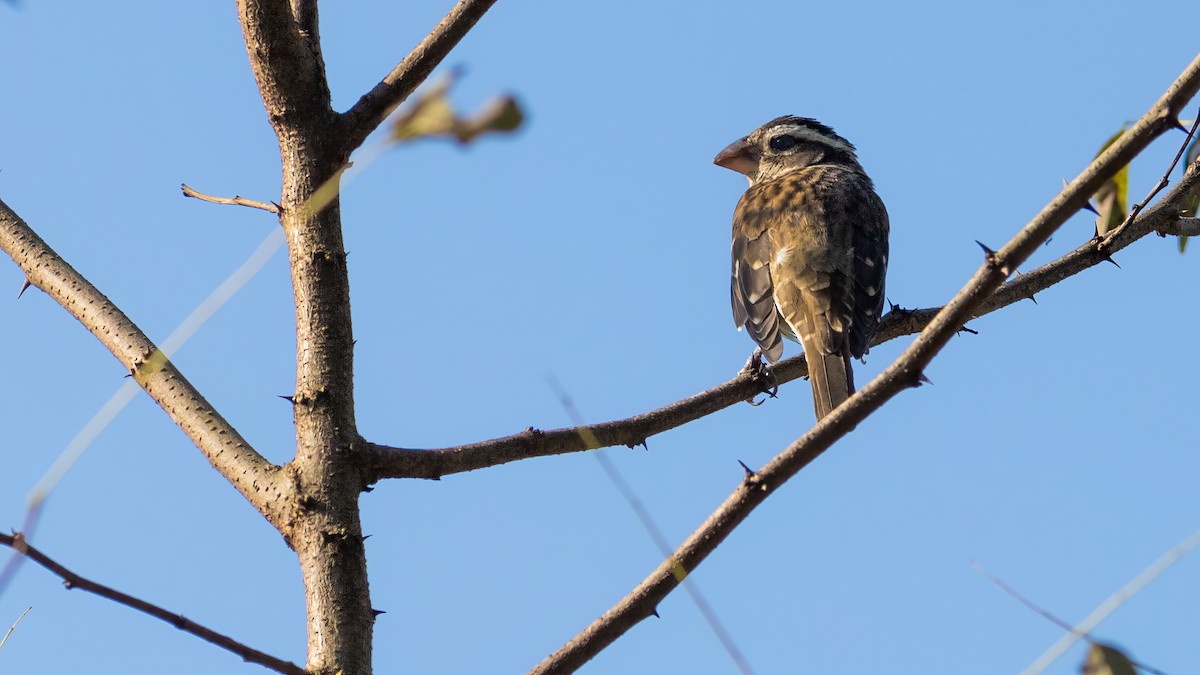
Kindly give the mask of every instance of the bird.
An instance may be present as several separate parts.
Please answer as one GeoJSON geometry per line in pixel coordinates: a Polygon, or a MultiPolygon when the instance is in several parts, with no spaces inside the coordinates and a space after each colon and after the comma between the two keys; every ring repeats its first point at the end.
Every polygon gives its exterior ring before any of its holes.
{"type": "Polygon", "coordinates": [[[768,361],[775,364],[783,354],[781,336],[800,341],[807,359],[817,421],[829,414],[854,392],[851,358],[861,359],[867,352],[884,307],[884,288],[888,258],[889,219],[886,207],[856,156],[856,147],[831,128],[812,118],[787,115],[770,121],[722,149],[713,163],[747,176],[749,186],[738,202],[733,215],[731,297],[734,321],[739,331],[744,327],[768,361]]]}

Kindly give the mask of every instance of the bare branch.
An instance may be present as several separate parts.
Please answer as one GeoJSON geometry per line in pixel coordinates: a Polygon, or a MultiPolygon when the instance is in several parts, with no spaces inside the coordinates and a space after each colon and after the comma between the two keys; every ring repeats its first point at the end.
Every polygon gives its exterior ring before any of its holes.
{"type": "Polygon", "coordinates": [[[278,214],[280,210],[278,204],[255,201],[238,196],[231,198],[218,197],[204,194],[197,191],[186,184],[181,184],[181,189],[184,196],[199,199],[199,200],[222,205],[236,205],[259,209],[273,213],[278,214]]]}
{"type": "Polygon", "coordinates": [[[66,568],[26,542],[20,533],[11,536],[0,533],[0,544],[10,547],[62,579],[67,590],[77,588],[108,599],[159,619],[185,632],[189,633],[239,656],[246,661],[258,664],[285,675],[307,675],[307,671],[294,664],[261,652],[177,614],[155,605],[80,576],[66,568]]]}
{"type": "Polygon", "coordinates": [[[135,378],[139,384],[201,450],[212,465],[256,508],[274,522],[279,514],[278,493],[288,488],[278,480],[278,468],[259,455],[205,399],[141,330],[86,279],[61,258],[14,212],[0,200],[0,246],[24,272],[31,283],[48,294],[91,332],[135,378]]]}
{"type": "Polygon", "coordinates": [[[310,0],[296,0],[295,7],[287,0],[237,0],[238,11],[251,66],[272,125],[278,131],[332,122],[333,114],[317,28],[318,22],[316,3],[310,0]]]}
{"type": "Polygon", "coordinates": [[[292,397],[296,439],[296,457],[280,472],[287,477],[287,516],[271,520],[297,555],[304,582],[307,615],[308,651],[306,667],[315,672],[369,673],[375,615],[371,606],[358,498],[365,482],[355,457],[346,451],[357,439],[353,394],[353,337],[349,281],[338,194],[340,176],[349,154],[339,130],[341,119],[333,110],[317,31],[317,3],[313,0],[238,0],[239,17],[252,68],[270,121],[279,141],[282,171],[280,223],[287,240],[296,318],[296,389],[292,397]],[[310,207],[315,197],[323,201],[319,211],[310,207]]]}
{"type": "MultiPolygon", "coordinates": [[[[531,428],[514,435],[461,446],[427,450],[405,449],[370,443],[364,445],[375,480],[386,478],[421,478],[430,479],[529,458],[556,455],[604,447],[641,445],[650,437],[714,413],[762,393],[761,385],[745,372],[720,385],[658,409],[621,420],[569,428],[541,430],[531,428]]],[[[1064,256],[1005,283],[972,313],[971,319],[984,316],[1034,295],[1109,259],[1111,255],[1152,232],[1181,235],[1200,234],[1200,219],[1178,218],[1177,205],[1188,187],[1200,184],[1200,171],[1191,171],[1173,194],[1178,196],[1148,210],[1101,251],[1096,240],[1089,240],[1064,256]]],[[[911,310],[895,309],[883,318],[871,346],[921,332],[943,308],[939,307],[911,310]]],[[[807,375],[807,365],[802,353],[773,366],[771,372],[780,385],[807,375]]]]}
{"type": "Polygon", "coordinates": [[[0,649],[2,649],[17,626],[25,616],[32,608],[32,606],[30,606],[20,614],[16,620],[8,629],[0,640],[0,649]]]}
{"type": "MultiPolygon", "coordinates": [[[[932,320],[913,343],[887,369],[755,473],[749,474],[723,504],[666,560],[621,601],[530,672],[541,675],[573,672],[636,624],[654,613],[657,604],[712,552],[769,495],[899,392],[920,385],[923,370],[969,318],[976,315],[994,290],[1096,192],[1099,186],[1165,131],[1175,127],[1178,113],[1200,88],[1200,59],[1198,55],[1154,106],[1132,128],[1102,154],[1003,247],[990,256],[970,280],[932,320]]],[[[1155,208],[1144,213],[1147,220],[1156,212],[1160,218],[1178,219],[1179,207],[1173,200],[1181,199],[1186,180],[1155,208]]],[[[1110,243],[1131,237],[1133,227],[1123,226],[1110,243]]]]}
{"type": "Polygon", "coordinates": [[[443,20],[379,83],[343,114],[343,148],[347,156],[363,143],[367,136],[379,126],[433,71],[497,0],[459,0],[443,20]]]}

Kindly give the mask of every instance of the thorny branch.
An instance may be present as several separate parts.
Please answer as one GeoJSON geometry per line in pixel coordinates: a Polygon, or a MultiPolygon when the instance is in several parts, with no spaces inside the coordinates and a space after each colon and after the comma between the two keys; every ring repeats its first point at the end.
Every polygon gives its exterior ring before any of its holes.
{"type": "MultiPolygon", "coordinates": [[[[936,314],[913,343],[877,377],[755,473],[748,474],[742,483],[683,544],[622,600],[532,670],[530,674],[569,673],[577,669],[643,619],[653,615],[658,603],[710,554],[768,496],[899,392],[920,385],[923,370],[964,324],[978,312],[1009,275],[1074,214],[1103,183],[1165,131],[1178,125],[1178,113],[1200,88],[1200,56],[1196,57],[1154,106],[1132,128],[1104,152],[1002,248],[985,256],[985,262],[964,287],[936,314]]],[[[1178,220],[1183,192],[1196,182],[1198,173],[1194,169],[1164,200],[1132,222],[1178,220]]],[[[1118,243],[1136,240],[1133,224],[1127,220],[1100,248],[1095,240],[1087,245],[1106,258],[1118,243]]],[[[1156,229],[1155,223],[1142,222],[1143,235],[1156,229]]]]}
{"type": "MultiPolygon", "coordinates": [[[[517,434],[466,445],[428,450],[398,448],[374,443],[365,446],[375,479],[405,477],[431,479],[534,457],[549,456],[612,446],[644,444],[649,437],[678,427],[761,394],[761,384],[745,372],[724,383],[658,409],[620,420],[576,427],[547,430],[528,429],[517,434]]],[[[1035,295],[1085,270],[1108,260],[1112,255],[1154,231],[1163,235],[1200,236],[1200,218],[1180,218],[1176,210],[1179,199],[1167,199],[1118,231],[1101,249],[1094,238],[1055,260],[1006,282],[972,312],[969,319],[979,318],[1035,295]]],[[[896,309],[884,316],[871,346],[921,332],[944,307],[916,309],[896,309]]],[[[803,354],[776,363],[771,372],[779,385],[807,376],[807,365],[803,354]]],[[[1179,187],[1179,197],[1200,181],[1200,170],[1191,170],[1179,187]]]]}
{"type": "Polygon", "coordinates": [[[159,619],[185,632],[189,633],[237,655],[246,661],[259,664],[284,675],[307,675],[307,671],[293,663],[282,660],[257,650],[177,614],[150,603],[85,578],[71,571],[25,541],[19,533],[12,535],[0,533],[0,544],[9,547],[23,555],[62,579],[65,587],[69,589],[77,588],[108,599],[159,619]]]}
{"type": "Polygon", "coordinates": [[[277,480],[277,467],[258,454],[230,423],[219,414],[145,334],[82,275],[62,259],[4,202],[0,200],[0,247],[22,269],[30,283],[45,292],[89,330],[131,374],[139,384],[203,452],[211,465],[233,484],[246,499],[269,519],[278,518],[276,496],[283,487],[277,480]]]}

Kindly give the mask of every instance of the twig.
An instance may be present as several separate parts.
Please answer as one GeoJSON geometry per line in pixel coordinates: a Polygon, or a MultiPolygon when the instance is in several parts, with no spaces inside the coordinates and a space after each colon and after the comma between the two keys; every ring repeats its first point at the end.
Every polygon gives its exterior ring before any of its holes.
{"type": "Polygon", "coordinates": [[[971,566],[986,579],[1025,606],[1065,631],[1075,634],[1079,637],[1091,641],[1091,637],[1085,633],[1077,633],[1074,627],[1038,605],[998,577],[989,572],[979,561],[972,561],[971,566]]]}
{"type": "Polygon", "coordinates": [[[175,627],[240,656],[246,661],[255,663],[285,675],[306,675],[307,671],[294,664],[261,652],[177,614],[150,603],[77,575],[26,542],[21,534],[8,535],[0,533],[0,544],[7,546],[24,555],[63,580],[65,587],[69,589],[77,588],[124,605],[159,619],[175,627]]]}
{"type": "Polygon", "coordinates": [[[497,0],[460,0],[446,16],[389,74],[342,115],[343,152],[348,156],[419,86],[497,0]]]}
{"type": "Polygon", "coordinates": [[[204,201],[217,204],[228,205],[236,205],[259,209],[273,213],[278,214],[280,210],[278,204],[255,201],[238,196],[232,198],[218,197],[204,194],[197,191],[186,184],[181,184],[181,189],[184,196],[195,198],[204,201]]]}
{"type": "Polygon", "coordinates": [[[1109,597],[1081,622],[1061,638],[1021,674],[1024,675],[1036,675],[1040,673],[1070,647],[1082,635],[1088,635],[1108,616],[1191,550],[1200,544],[1200,530],[1196,530],[1177,545],[1141,572],[1131,581],[1109,597]]]}
{"type": "MultiPolygon", "coordinates": [[[[1089,643],[1098,646],[1102,644],[1086,632],[1082,632],[1059,618],[1047,610],[1041,607],[998,577],[992,574],[977,561],[972,561],[972,567],[987,579],[1006,593],[1028,608],[1079,639],[1083,639],[1089,643]]],[[[1162,671],[1136,661],[1126,655],[1130,662],[1140,669],[1155,675],[1166,675],[1162,671]]]]}
{"type": "MultiPolygon", "coordinates": [[[[1159,135],[1174,126],[1179,111],[1200,87],[1200,56],[1196,57],[1153,107],[1132,128],[1107,149],[1005,245],[989,258],[895,362],[755,473],[745,477],[741,485],[672,554],[623,599],[530,672],[541,675],[573,672],[643,619],[693,570],[768,496],[899,392],[917,386],[927,365],[1015,269],[1022,265],[1099,187],[1159,135]]],[[[1178,195],[1180,184],[1172,194],[1178,195]]]]}
{"type": "Polygon", "coordinates": [[[12,625],[8,629],[2,639],[0,639],[0,649],[2,649],[17,626],[25,616],[32,608],[32,606],[24,610],[12,625]]]}
{"type": "MultiPolygon", "coordinates": [[[[1188,144],[1194,137],[1200,122],[1200,114],[1193,123],[1178,151],[1167,169],[1142,201],[1134,206],[1119,227],[1106,234],[1100,243],[1100,248],[1104,248],[1105,244],[1116,236],[1118,230],[1129,225],[1154,197],[1169,185],[1170,175],[1186,151],[1188,144]]],[[[1176,125],[1180,124],[1176,119],[1176,125]]]]}

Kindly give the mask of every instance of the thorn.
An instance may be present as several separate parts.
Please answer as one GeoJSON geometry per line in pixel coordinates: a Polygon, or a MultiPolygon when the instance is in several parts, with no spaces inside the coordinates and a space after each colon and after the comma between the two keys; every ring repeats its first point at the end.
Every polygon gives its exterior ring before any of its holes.
{"type": "Polygon", "coordinates": [[[1110,254],[1104,254],[1103,260],[1112,264],[1120,269],[1121,267],[1111,256],[1110,254]]]}
{"type": "Polygon", "coordinates": [[[369,486],[364,486],[362,490],[364,493],[368,493],[373,492],[374,488],[373,486],[367,485],[369,486]]]}
{"type": "Polygon", "coordinates": [[[755,476],[755,472],[748,467],[744,462],[739,459],[738,462],[740,466],[744,469],[745,473],[745,478],[748,480],[755,476]]]}
{"type": "Polygon", "coordinates": [[[1004,273],[1006,277],[1012,273],[1011,269],[1006,265],[1001,264],[997,256],[996,252],[985,245],[976,239],[976,243],[981,247],[985,254],[985,259],[988,265],[1004,273]]]}
{"type": "Polygon", "coordinates": [[[364,535],[360,538],[364,541],[368,539],[374,535],[366,534],[368,535],[364,535]]]}
{"type": "Polygon", "coordinates": [[[917,387],[922,386],[926,384],[932,385],[934,383],[922,372],[918,374],[917,382],[912,386],[917,387]]]}
{"type": "Polygon", "coordinates": [[[887,302],[889,306],[889,313],[896,313],[901,316],[905,316],[911,314],[912,310],[905,308],[894,303],[888,298],[887,302]]]}
{"type": "Polygon", "coordinates": [[[1190,131],[1186,125],[1177,117],[1174,117],[1172,127],[1179,130],[1184,131],[1186,134],[1190,131]]]}
{"type": "Polygon", "coordinates": [[[656,618],[660,618],[661,620],[661,617],[657,609],[656,605],[652,610],[652,615],[656,618]]]}
{"type": "Polygon", "coordinates": [[[17,299],[21,298],[26,290],[32,286],[32,282],[26,277],[18,294],[17,299]]]}
{"type": "Polygon", "coordinates": [[[278,395],[278,397],[289,402],[293,405],[296,405],[296,401],[294,396],[284,395],[278,395]]]}
{"type": "Polygon", "coordinates": [[[965,332],[974,335],[979,335],[978,331],[974,330],[970,328],[963,324],[958,331],[960,333],[965,332]]]}
{"type": "MultiPolygon", "coordinates": [[[[1035,305],[1038,304],[1036,299],[1032,291],[1027,291],[1029,292],[1023,293],[1023,297],[1024,297],[1032,301],[1035,305]]],[[[1015,273],[1019,276],[1024,276],[1018,269],[1015,273]]]]}
{"type": "Polygon", "coordinates": [[[1098,217],[1100,216],[1100,214],[1096,207],[1091,204],[1090,200],[1085,203],[1082,209],[1089,211],[1098,217]]]}
{"type": "Polygon", "coordinates": [[[626,444],[627,448],[633,449],[639,446],[641,446],[648,451],[648,445],[646,439],[642,439],[642,440],[626,444]]]}
{"type": "Polygon", "coordinates": [[[1044,242],[1043,246],[1047,246],[1053,241],[1053,237],[1052,236],[1048,238],[1047,238],[1046,242],[1044,242]]]}
{"type": "Polygon", "coordinates": [[[387,613],[383,610],[379,610],[372,608],[372,612],[375,617],[382,615],[387,613]]]}

